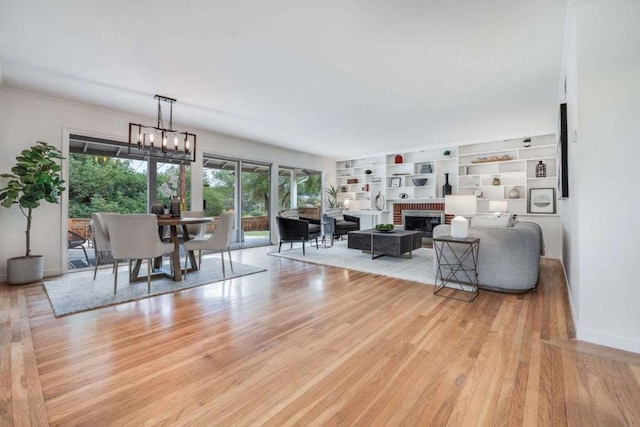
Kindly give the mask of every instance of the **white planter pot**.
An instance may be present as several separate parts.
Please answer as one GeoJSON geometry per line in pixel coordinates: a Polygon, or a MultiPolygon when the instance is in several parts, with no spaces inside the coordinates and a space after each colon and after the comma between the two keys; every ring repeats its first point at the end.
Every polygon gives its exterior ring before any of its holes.
{"type": "Polygon", "coordinates": [[[30,256],[29,258],[21,257],[9,258],[7,261],[7,279],[9,283],[13,285],[33,283],[41,280],[44,276],[44,256],[30,256]]]}

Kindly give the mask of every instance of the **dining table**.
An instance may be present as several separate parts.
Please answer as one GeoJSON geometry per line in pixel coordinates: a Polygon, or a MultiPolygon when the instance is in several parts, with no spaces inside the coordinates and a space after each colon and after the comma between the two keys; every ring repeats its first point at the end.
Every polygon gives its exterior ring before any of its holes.
{"type": "MultiPolygon", "coordinates": [[[[164,227],[168,226],[170,231],[170,241],[174,246],[171,256],[173,271],[168,272],[162,268],[162,257],[154,259],[154,270],[152,276],[156,277],[161,276],[166,276],[171,278],[175,281],[182,281],[182,272],[180,260],[180,246],[181,242],[177,232],[181,226],[182,234],[182,241],[186,241],[190,239],[187,225],[192,225],[205,224],[213,222],[214,218],[210,217],[170,217],[162,215],[158,217],[158,224],[160,236],[162,239],[164,227]]],[[[133,282],[142,280],[146,280],[146,276],[139,276],[141,262],[139,259],[131,271],[130,281],[133,282]]],[[[188,251],[186,255],[190,258],[191,267],[187,271],[194,271],[198,269],[198,265],[193,251],[188,251]]]]}

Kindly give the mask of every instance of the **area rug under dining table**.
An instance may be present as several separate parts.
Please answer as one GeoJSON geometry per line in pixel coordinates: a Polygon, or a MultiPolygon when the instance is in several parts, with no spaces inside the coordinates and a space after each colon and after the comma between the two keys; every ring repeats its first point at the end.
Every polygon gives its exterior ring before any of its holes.
{"type": "Polygon", "coordinates": [[[303,255],[300,244],[294,244],[291,250],[289,244],[284,244],[280,253],[276,251],[268,253],[270,255],[300,261],[343,268],[375,274],[404,279],[431,285],[435,284],[435,277],[433,265],[433,248],[420,248],[413,251],[411,259],[399,257],[385,256],[371,260],[371,253],[366,253],[356,249],[348,249],[346,240],[337,240],[332,247],[325,248],[321,244],[318,249],[311,247],[306,247],[306,255],[303,255]]]}
{"type": "MultiPolygon", "coordinates": [[[[209,258],[205,257],[202,263],[202,268],[198,271],[190,272],[183,281],[177,282],[165,277],[152,280],[151,285],[151,294],[147,293],[147,281],[128,283],[128,269],[123,262],[119,271],[117,293],[113,294],[113,276],[111,268],[99,268],[95,282],[93,278],[93,270],[68,273],[62,276],[46,280],[44,286],[56,317],[67,315],[137,300],[203,285],[266,271],[266,269],[233,262],[233,273],[227,260],[225,264],[227,278],[223,278],[220,258],[214,257],[209,258]]],[[[146,263],[142,264],[140,275],[146,276],[146,263]]]]}

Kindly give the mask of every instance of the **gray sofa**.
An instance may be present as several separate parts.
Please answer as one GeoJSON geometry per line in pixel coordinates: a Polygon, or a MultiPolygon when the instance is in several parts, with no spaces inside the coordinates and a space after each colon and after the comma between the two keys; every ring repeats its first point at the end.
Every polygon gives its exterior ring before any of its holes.
{"type": "MultiPolygon", "coordinates": [[[[478,279],[480,288],[505,292],[524,292],[535,289],[538,279],[540,255],[544,255],[543,248],[542,234],[538,224],[529,222],[518,222],[512,227],[469,227],[469,236],[480,238],[478,269],[478,279]]],[[[450,225],[439,225],[434,228],[433,237],[437,237],[450,234],[450,225]]],[[[437,260],[434,255],[434,272],[437,271],[437,260]]],[[[463,250],[462,244],[459,250],[463,250]]]]}

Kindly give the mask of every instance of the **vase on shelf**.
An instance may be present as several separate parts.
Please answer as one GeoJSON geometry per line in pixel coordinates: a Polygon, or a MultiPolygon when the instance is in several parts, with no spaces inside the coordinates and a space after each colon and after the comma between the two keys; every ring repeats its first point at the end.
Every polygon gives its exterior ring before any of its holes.
{"type": "Polygon", "coordinates": [[[452,194],[452,187],[449,183],[449,173],[445,173],[445,183],[442,188],[443,196],[452,194]]]}
{"type": "Polygon", "coordinates": [[[385,201],[384,197],[381,193],[380,191],[379,191],[375,198],[375,206],[378,211],[383,211],[385,207],[385,201]]]}
{"type": "Polygon", "coordinates": [[[495,187],[496,186],[500,185],[501,182],[499,177],[494,177],[492,183],[495,187]]]}
{"type": "Polygon", "coordinates": [[[509,193],[509,198],[512,199],[519,199],[520,197],[520,192],[515,186],[509,193]]]}
{"type": "Polygon", "coordinates": [[[395,156],[395,160],[394,158],[396,164],[402,164],[403,162],[403,156],[398,154],[398,155],[395,156]]]}
{"type": "Polygon", "coordinates": [[[546,176],[546,165],[542,162],[544,161],[539,161],[539,162],[536,166],[535,172],[536,178],[545,178],[546,176]]]}

